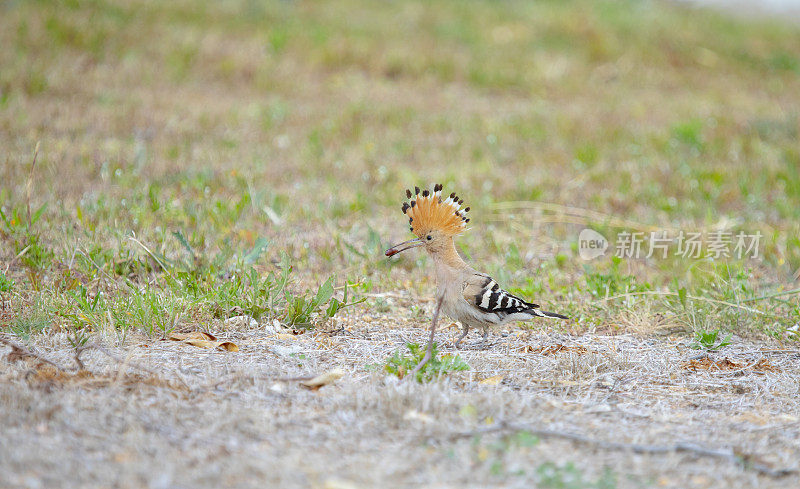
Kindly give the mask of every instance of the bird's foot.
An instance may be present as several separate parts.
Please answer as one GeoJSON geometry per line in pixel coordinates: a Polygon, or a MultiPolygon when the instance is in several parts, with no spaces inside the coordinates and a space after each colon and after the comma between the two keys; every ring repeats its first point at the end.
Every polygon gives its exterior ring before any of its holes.
{"type": "Polygon", "coordinates": [[[469,327],[464,327],[462,332],[460,336],[455,340],[454,345],[455,349],[460,349],[460,345],[462,340],[466,337],[469,331],[469,327]]]}
{"type": "Polygon", "coordinates": [[[487,350],[490,346],[488,338],[489,336],[489,332],[486,328],[483,332],[482,336],[481,345],[481,350],[487,350]]]}

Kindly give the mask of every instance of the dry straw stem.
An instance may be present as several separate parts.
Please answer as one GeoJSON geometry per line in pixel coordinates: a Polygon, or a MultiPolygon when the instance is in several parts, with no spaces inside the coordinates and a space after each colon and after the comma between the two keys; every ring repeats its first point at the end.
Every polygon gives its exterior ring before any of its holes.
{"type": "MultiPolygon", "coordinates": [[[[597,304],[635,296],[643,296],[647,295],[662,296],[673,296],[678,298],[679,294],[674,292],[658,291],[640,291],[638,292],[633,292],[602,298],[595,301],[591,304],[597,304]]],[[[687,295],[687,298],[726,306],[740,309],[757,314],[764,315],[768,313],[742,305],[710,298],[687,295]]]]}
{"type": "MultiPolygon", "coordinates": [[[[800,294],[800,288],[795,288],[797,289],[792,289],[787,291],[783,291],[774,293],[755,298],[745,299],[740,302],[750,302],[755,302],[767,299],[770,299],[787,295],[800,294]]],[[[797,271],[800,272],[800,269],[797,271]]]]}
{"type": "Polygon", "coordinates": [[[28,223],[29,227],[32,223],[32,219],[31,208],[30,204],[32,196],[33,178],[38,156],[39,151],[40,147],[40,141],[37,141],[35,146],[34,153],[29,174],[26,185],[26,207],[28,223]]]}
{"type": "Polygon", "coordinates": [[[149,257],[153,259],[170,277],[175,278],[171,272],[170,273],[170,268],[166,266],[166,264],[162,262],[156,254],[151,251],[149,247],[148,247],[134,236],[129,236],[128,239],[139,246],[147,253],[149,257]]]}
{"type": "Polygon", "coordinates": [[[669,227],[648,225],[625,219],[621,219],[608,214],[583,208],[552,203],[525,201],[506,201],[494,203],[490,207],[497,212],[496,220],[507,220],[508,211],[519,210],[533,210],[533,211],[554,213],[557,217],[548,220],[536,219],[540,222],[557,222],[588,225],[593,222],[602,222],[614,227],[633,229],[644,231],[675,231],[669,227]]]}
{"type": "MultiPolygon", "coordinates": [[[[111,276],[101,267],[86,253],[80,248],[76,248],[72,254],[80,254],[90,263],[103,275],[110,281],[115,281],[114,277],[111,276]]],[[[72,268],[72,259],[68,268],[72,268]]]]}

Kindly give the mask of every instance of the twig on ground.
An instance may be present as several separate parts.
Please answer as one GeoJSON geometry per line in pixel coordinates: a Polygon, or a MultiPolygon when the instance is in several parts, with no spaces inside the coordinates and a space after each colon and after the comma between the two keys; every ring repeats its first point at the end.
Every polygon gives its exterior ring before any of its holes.
{"type": "Polygon", "coordinates": [[[450,439],[469,438],[481,435],[506,431],[519,432],[523,431],[542,438],[556,438],[594,446],[598,448],[609,450],[622,450],[645,454],[659,454],[675,452],[685,452],[707,457],[720,458],[767,476],[776,478],[796,473],[798,469],[790,468],[775,469],[763,463],[755,461],[753,455],[737,453],[734,449],[710,448],[703,447],[690,442],[678,442],[672,445],[647,445],[616,442],[595,439],[580,434],[564,431],[539,428],[529,425],[514,423],[500,422],[493,425],[469,431],[452,433],[450,439]]]}
{"type": "Polygon", "coordinates": [[[425,355],[419,363],[405,378],[415,378],[416,374],[425,366],[432,356],[433,345],[435,336],[435,332],[440,311],[444,298],[442,294],[438,299],[432,320],[429,340],[427,346],[425,355]]]}
{"type": "Polygon", "coordinates": [[[63,367],[40,355],[29,350],[23,346],[11,341],[0,335],[0,342],[12,348],[12,353],[22,356],[30,357],[52,366],[61,371],[65,372],[73,370],[73,369],[63,367]]]}
{"type": "Polygon", "coordinates": [[[121,364],[125,366],[131,366],[137,369],[151,374],[155,376],[159,376],[159,372],[135,363],[129,361],[120,357],[109,351],[105,348],[99,345],[92,343],[80,347],[81,352],[86,350],[93,349],[97,350],[112,359],[121,364]]]}
{"type": "MultiPolygon", "coordinates": [[[[75,357],[76,367],[64,367],[50,360],[39,354],[33,352],[23,346],[11,341],[0,335],[0,343],[4,344],[12,348],[12,354],[16,354],[23,357],[29,357],[34,358],[63,372],[71,372],[87,370],[84,363],[80,357],[87,350],[94,349],[102,353],[123,366],[130,366],[142,371],[149,373],[155,377],[160,377],[159,373],[151,369],[123,359],[99,345],[91,343],[75,348],[75,357]]],[[[176,376],[185,387],[189,388],[185,381],[176,376]]]]}
{"type": "Polygon", "coordinates": [[[211,391],[216,389],[223,384],[237,380],[243,380],[254,381],[258,380],[276,383],[284,383],[308,381],[318,376],[316,374],[288,377],[277,377],[273,375],[253,375],[240,372],[234,372],[236,373],[229,374],[221,378],[208,383],[196,389],[198,391],[211,391]]]}

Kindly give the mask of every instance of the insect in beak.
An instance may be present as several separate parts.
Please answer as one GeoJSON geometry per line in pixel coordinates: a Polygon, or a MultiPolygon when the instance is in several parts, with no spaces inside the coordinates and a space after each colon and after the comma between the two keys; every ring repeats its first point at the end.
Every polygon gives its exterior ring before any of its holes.
{"type": "Polygon", "coordinates": [[[406,250],[425,245],[421,238],[416,238],[396,245],[386,250],[385,255],[389,257],[406,250]]]}

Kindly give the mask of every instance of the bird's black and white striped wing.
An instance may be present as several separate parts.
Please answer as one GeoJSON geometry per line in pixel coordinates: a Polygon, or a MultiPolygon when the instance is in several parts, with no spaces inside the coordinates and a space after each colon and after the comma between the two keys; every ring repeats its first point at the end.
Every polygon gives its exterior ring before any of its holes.
{"type": "Polygon", "coordinates": [[[542,311],[539,305],[528,302],[503,289],[491,277],[481,274],[475,274],[468,281],[464,289],[464,299],[480,311],[489,315],[496,315],[501,320],[508,316],[515,314],[544,317],[564,317],[559,315],[542,311]]]}
{"type": "Polygon", "coordinates": [[[503,312],[510,313],[527,311],[528,309],[540,307],[537,305],[531,304],[505,290],[500,288],[499,284],[490,277],[481,274],[477,274],[472,277],[464,291],[465,300],[484,312],[503,312]]]}

